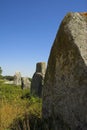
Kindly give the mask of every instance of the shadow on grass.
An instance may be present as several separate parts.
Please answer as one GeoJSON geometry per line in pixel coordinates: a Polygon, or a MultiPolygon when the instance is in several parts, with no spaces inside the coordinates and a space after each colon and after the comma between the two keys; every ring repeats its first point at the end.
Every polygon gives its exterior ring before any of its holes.
{"type": "Polygon", "coordinates": [[[14,120],[13,124],[10,125],[10,130],[42,130],[42,122],[41,118],[38,117],[34,115],[29,115],[27,114],[22,117],[20,117],[14,120]]]}

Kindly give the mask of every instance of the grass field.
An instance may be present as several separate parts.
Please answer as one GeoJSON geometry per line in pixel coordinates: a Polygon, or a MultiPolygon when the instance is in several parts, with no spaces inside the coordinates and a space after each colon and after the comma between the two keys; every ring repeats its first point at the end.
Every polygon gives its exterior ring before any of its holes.
{"type": "Polygon", "coordinates": [[[30,125],[29,124],[29,116],[30,118],[32,114],[33,116],[32,115],[33,119],[35,117],[39,119],[41,118],[42,100],[37,97],[33,97],[35,96],[30,95],[29,89],[25,90],[22,90],[20,86],[16,86],[7,84],[4,84],[3,80],[0,80],[0,130],[29,130],[30,125]]]}

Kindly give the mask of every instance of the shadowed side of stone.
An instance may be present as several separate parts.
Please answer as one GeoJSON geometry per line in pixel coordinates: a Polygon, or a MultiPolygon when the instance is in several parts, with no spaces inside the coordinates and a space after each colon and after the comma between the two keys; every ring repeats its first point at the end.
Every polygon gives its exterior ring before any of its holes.
{"type": "Polygon", "coordinates": [[[31,87],[31,93],[37,96],[41,97],[42,95],[42,91],[44,80],[45,73],[46,69],[46,63],[44,62],[40,62],[36,64],[36,71],[33,76],[32,78],[31,87]]]}
{"type": "Polygon", "coordinates": [[[40,73],[35,73],[33,76],[32,80],[31,89],[31,93],[36,95],[37,96],[41,97],[42,96],[42,92],[43,82],[44,79],[42,74],[40,73]]]}
{"type": "Polygon", "coordinates": [[[44,121],[46,120],[48,126],[48,130],[69,130],[67,129],[74,130],[87,130],[87,17],[86,13],[68,13],[63,20],[61,24],[53,45],[51,51],[50,56],[48,61],[47,70],[46,72],[43,90],[43,113],[42,111],[44,121]]]}

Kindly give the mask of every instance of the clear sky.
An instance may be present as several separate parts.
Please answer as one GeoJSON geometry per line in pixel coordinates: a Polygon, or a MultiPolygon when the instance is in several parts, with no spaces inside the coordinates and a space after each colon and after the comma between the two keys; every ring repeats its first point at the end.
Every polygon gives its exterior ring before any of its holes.
{"type": "Polygon", "coordinates": [[[68,12],[86,12],[87,10],[87,0],[0,0],[0,66],[2,67],[3,71],[3,75],[14,75],[15,71],[20,71],[22,74],[22,76],[27,76],[32,77],[32,76],[35,71],[36,67],[36,63],[39,62],[43,61],[47,62],[49,56],[50,50],[57,32],[59,26],[61,21],[68,12]]]}

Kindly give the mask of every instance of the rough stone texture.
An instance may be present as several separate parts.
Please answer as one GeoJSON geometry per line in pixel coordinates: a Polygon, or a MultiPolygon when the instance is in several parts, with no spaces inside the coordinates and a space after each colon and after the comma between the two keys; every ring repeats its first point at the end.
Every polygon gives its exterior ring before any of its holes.
{"type": "Polygon", "coordinates": [[[44,62],[40,62],[36,64],[36,71],[33,76],[32,78],[31,87],[31,93],[36,95],[37,96],[41,97],[42,95],[42,89],[44,81],[44,79],[46,68],[46,63],[44,62]]]}
{"type": "Polygon", "coordinates": [[[14,84],[17,85],[21,85],[21,73],[20,72],[16,72],[14,76],[14,84]]]}
{"type": "Polygon", "coordinates": [[[44,62],[40,62],[36,64],[36,73],[43,73],[41,74],[45,75],[46,69],[46,63],[44,62]]]}
{"type": "Polygon", "coordinates": [[[28,89],[29,88],[30,90],[31,83],[28,78],[29,77],[23,77],[21,80],[22,83],[21,86],[22,89],[28,89]]]}
{"type": "Polygon", "coordinates": [[[31,84],[31,93],[36,95],[37,96],[41,97],[42,93],[43,82],[44,78],[43,80],[43,75],[40,73],[35,73],[33,76],[31,84]]]}
{"type": "Polygon", "coordinates": [[[78,130],[87,130],[87,13],[68,13],[65,17],[61,24],[53,45],[51,51],[48,63],[45,79],[45,84],[43,88],[43,119],[47,121],[48,121],[49,126],[50,130],[78,130]]]}

